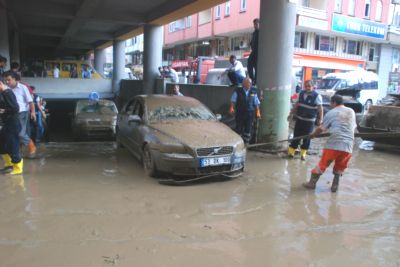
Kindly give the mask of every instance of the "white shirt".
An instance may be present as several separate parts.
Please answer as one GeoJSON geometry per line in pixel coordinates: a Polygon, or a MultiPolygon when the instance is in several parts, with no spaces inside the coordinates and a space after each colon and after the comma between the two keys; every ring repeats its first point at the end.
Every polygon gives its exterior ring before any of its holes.
{"type": "Polygon", "coordinates": [[[230,71],[239,72],[240,76],[245,77],[246,77],[245,69],[244,68],[241,62],[237,60],[232,64],[231,64],[229,68],[226,70],[230,71]]]}
{"type": "Polygon", "coordinates": [[[18,82],[16,87],[12,89],[13,92],[16,97],[19,107],[19,112],[24,112],[29,111],[29,103],[33,102],[33,100],[31,95],[27,87],[24,85],[18,82]]]}
{"type": "Polygon", "coordinates": [[[170,69],[171,77],[172,81],[176,83],[179,82],[179,76],[177,72],[173,69],[172,68],[170,69]]]}
{"type": "Polygon", "coordinates": [[[55,78],[59,78],[59,72],[60,72],[58,68],[54,68],[53,71],[53,77],[55,78]]]}

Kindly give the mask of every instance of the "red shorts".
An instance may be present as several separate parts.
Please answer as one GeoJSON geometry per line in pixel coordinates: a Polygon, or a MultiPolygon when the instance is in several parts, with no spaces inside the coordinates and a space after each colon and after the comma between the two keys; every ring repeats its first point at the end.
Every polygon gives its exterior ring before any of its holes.
{"type": "Polygon", "coordinates": [[[352,154],[347,152],[329,149],[324,149],[323,152],[322,156],[319,163],[317,167],[315,167],[312,171],[312,173],[317,174],[321,174],[325,172],[325,171],[329,166],[332,162],[335,162],[333,169],[333,173],[336,174],[343,174],[344,170],[348,167],[348,164],[352,156],[352,154]]]}

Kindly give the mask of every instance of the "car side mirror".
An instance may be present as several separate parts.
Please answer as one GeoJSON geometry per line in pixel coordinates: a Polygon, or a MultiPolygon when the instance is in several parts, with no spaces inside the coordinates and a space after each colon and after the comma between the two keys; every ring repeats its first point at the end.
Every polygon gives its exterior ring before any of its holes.
{"type": "Polygon", "coordinates": [[[140,123],[142,121],[140,117],[137,115],[129,115],[128,120],[129,123],[133,122],[136,123],[140,123]]]}
{"type": "Polygon", "coordinates": [[[222,118],[222,115],[220,114],[216,114],[216,118],[219,122],[222,118]]]}

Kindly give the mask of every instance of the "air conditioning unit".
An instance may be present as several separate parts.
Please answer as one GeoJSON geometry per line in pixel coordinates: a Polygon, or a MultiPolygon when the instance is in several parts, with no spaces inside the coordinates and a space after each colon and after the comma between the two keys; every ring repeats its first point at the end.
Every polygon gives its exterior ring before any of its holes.
{"type": "Polygon", "coordinates": [[[240,41],[239,48],[243,49],[248,47],[248,46],[247,42],[243,41],[240,41]]]}

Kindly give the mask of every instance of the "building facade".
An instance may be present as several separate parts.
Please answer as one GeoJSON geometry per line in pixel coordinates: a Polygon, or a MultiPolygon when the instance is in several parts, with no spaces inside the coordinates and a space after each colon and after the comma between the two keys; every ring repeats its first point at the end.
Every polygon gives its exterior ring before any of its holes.
{"type": "MultiPolygon", "coordinates": [[[[395,53],[389,40],[394,36],[397,29],[389,20],[389,11],[398,10],[397,5],[391,5],[390,0],[329,0],[325,1],[311,0],[299,0],[297,6],[296,32],[294,45],[295,51],[293,62],[294,71],[300,80],[319,79],[327,73],[351,70],[361,67],[378,73],[385,72],[388,77],[388,53],[388,49],[395,53]]],[[[212,8],[171,23],[164,27],[164,59],[168,61],[190,59],[200,56],[221,57],[225,58],[233,54],[239,57],[246,57],[250,50],[249,44],[253,28],[253,19],[259,17],[260,11],[260,0],[231,0],[212,8]]],[[[383,77],[380,86],[387,86],[388,80],[383,77]]],[[[400,25],[400,16],[394,16],[393,21],[400,25]]],[[[397,59],[391,58],[390,62],[397,59]]],[[[262,49],[261,43],[258,49],[262,49]]],[[[400,35],[396,35],[400,39],[400,35]]]]}

